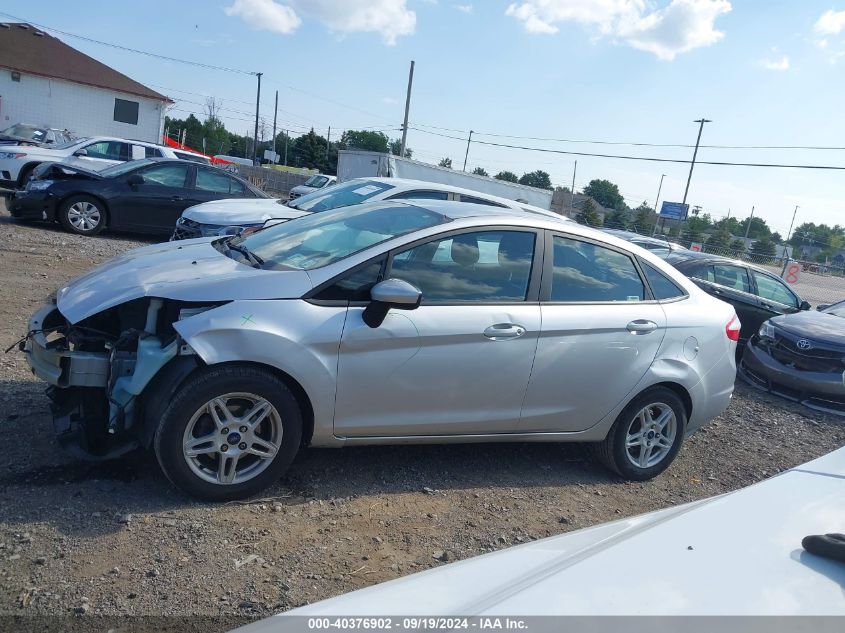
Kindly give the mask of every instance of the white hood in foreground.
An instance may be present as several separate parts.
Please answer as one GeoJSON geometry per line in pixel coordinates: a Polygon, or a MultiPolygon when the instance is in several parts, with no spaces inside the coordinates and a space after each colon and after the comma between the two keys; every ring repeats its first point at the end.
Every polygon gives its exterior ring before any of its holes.
{"type": "Polygon", "coordinates": [[[747,488],[693,503],[553,537],[465,560],[312,604],[243,628],[244,633],[283,630],[279,617],[300,616],[425,615],[429,616],[528,615],[632,616],[693,615],[845,615],[845,564],[806,553],[800,543],[806,535],[845,531],[845,448],[747,488]]]}
{"type": "Polygon", "coordinates": [[[305,271],[273,271],[257,269],[233,259],[215,249],[212,244],[213,237],[163,243],[132,250],[102,264],[72,281],[57,292],[57,305],[60,311],[72,324],[109,308],[145,296],[187,301],[224,301],[250,299],[299,298],[311,288],[310,278],[305,271]]]}
{"type": "Polygon", "coordinates": [[[288,220],[308,214],[289,207],[275,199],[257,198],[235,198],[225,199],[204,203],[190,207],[182,213],[182,217],[204,224],[227,226],[241,226],[253,224],[259,224],[272,219],[283,219],[288,220]]]}

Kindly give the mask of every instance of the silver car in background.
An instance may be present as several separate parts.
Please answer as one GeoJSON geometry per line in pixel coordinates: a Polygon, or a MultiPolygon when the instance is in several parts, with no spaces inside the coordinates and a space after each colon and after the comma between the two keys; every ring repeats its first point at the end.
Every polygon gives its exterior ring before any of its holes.
{"type": "Polygon", "coordinates": [[[301,446],[333,447],[382,444],[523,441],[596,443],[598,459],[618,474],[634,481],[654,477],[670,465],[686,437],[727,408],[733,391],[739,323],[731,306],[712,298],[656,256],[603,233],[547,217],[484,205],[430,201],[381,201],[316,213],[242,237],[199,239],[148,246],[117,257],[58,290],[56,301],[35,313],[23,346],[34,372],[53,386],[55,426],[62,442],[101,458],[118,455],[139,446],[152,447],[165,474],[179,487],[201,498],[220,500],[250,496],[285,473],[301,446]]]}

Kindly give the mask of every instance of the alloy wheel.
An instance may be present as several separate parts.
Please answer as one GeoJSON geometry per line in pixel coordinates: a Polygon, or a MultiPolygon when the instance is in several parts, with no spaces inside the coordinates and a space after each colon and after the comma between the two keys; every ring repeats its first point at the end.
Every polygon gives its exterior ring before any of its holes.
{"type": "Polygon", "coordinates": [[[635,466],[641,469],[649,468],[661,462],[671,451],[674,444],[678,430],[677,420],[674,411],[667,403],[653,403],[644,407],[632,418],[627,430],[625,447],[627,459],[635,466]]]}
{"type": "Polygon", "coordinates": [[[98,226],[101,221],[101,214],[96,205],[86,201],[77,201],[68,208],[67,215],[68,220],[73,227],[78,230],[84,232],[88,232],[93,230],[98,226]]]}
{"type": "Polygon", "coordinates": [[[253,479],[269,467],[281,447],[283,431],[281,417],[276,408],[266,399],[251,393],[237,392],[218,396],[208,401],[194,413],[187,425],[183,437],[182,453],[188,465],[195,475],[208,482],[220,485],[240,484],[253,479]]]}

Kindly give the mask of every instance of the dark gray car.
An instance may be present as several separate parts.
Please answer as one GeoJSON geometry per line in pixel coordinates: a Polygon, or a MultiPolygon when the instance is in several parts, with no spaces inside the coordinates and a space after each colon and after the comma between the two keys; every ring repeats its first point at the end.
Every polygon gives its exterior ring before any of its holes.
{"type": "Polygon", "coordinates": [[[763,323],[756,334],[751,337],[739,367],[739,373],[750,384],[802,403],[809,407],[845,416],[845,301],[814,311],[801,312],[774,317],[763,323]]]}

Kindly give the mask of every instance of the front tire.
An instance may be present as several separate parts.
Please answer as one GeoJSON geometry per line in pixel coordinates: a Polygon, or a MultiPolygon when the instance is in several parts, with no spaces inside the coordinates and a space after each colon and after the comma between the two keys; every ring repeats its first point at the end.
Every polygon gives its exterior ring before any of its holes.
{"type": "Polygon", "coordinates": [[[279,479],[291,464],[300,446],[302,431],[302,413],[296,398],[282,381],[270,372],[256,367],[225,365],[203,369],[193,376],[180,388],[163,414],[154,439],[154,450],[162,470],[172,483],[193,496],[212,501],[234,500],[251,496],[279,479]]]}
{"type": "Polygon", "coordinates": [[[642,481],[654,478],[665,470],[675,458],[683,442],[687,421],[686,411],[682,402],[675,392],[665,387],[653,387],[640,394],[621,412],[604,441],[596,446],[596,457],[607,467],[628,480],[642,481]]]}
{"type": "Polygon", "coordinates": [[[81,235],[92,236],[101,232],[105,226],[107,213],[104,203],[90,196],[73,196],[62,202],[58,211],[59,221],[65,230],[81,235]]]}

